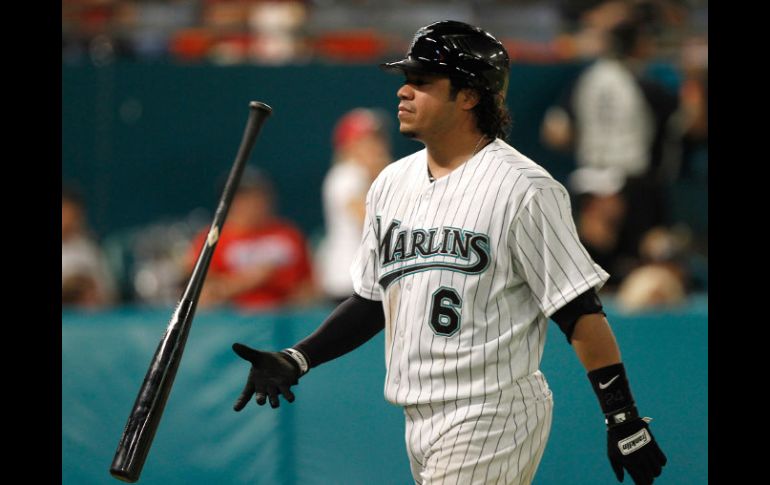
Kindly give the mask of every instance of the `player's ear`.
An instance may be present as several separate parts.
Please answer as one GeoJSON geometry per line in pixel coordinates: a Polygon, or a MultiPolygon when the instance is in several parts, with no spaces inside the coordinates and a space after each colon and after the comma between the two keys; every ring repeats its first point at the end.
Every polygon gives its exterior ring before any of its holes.
{"type": "Polygon", "coordinates": [[[474,89],[469,88],[465,88],[459,91],[459,97],[461,104],[462,109],[467,111],[472,109],[478,104],[480,100],[480,96],[478,91],[474,89]]]}

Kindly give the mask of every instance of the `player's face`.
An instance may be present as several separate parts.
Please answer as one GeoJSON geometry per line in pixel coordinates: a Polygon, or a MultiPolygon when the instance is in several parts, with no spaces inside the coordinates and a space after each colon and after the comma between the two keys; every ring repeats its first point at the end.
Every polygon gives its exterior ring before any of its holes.
{"type": "Polygon", "coordinates": [[[435,139],[443,134],[448,133],[457,122],[457,116],[462,112],[458,108],[457,100],[450,100],[450,80],[446,77],[430,74],[406,73],[404,85],[396,92],[400,101],[398,107],[399,128],[401,133],[408,137],[423,141],[435,139]]]}

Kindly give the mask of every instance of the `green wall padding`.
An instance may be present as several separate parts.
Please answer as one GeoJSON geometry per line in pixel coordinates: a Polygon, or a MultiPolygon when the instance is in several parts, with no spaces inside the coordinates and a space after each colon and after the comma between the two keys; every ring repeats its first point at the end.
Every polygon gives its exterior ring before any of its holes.
{"type": "MultiPolygon", "coordinates": [[[[294,389],[298,400],[277,410],[250,405],[239,414],[231,410],[249,368],[229,348],[236,340],[265,350],[287,347],[314,330],[330,311],[328,307],[272,314],[248,315],[226,310],[200,312],[196,316],[172,392],[139,483],[152,484],[406,484],[411,480],[404,447],[402,410],[383,401],[384,358],[382,334],[348,355],[314,369],[294,389]]],[[[103,313],[63,313],[62,318],[62,483],[76,485],[118,483],[107,471],[147,367],[173,309],[125,308],[103,313]]],[[[608,315],[620,345],[636,400],[642,414],[653,417],[652,430],[670,460],[658,484],[707,484],[708,411],[707,396],[708,311],[706,297],[700,297],[679,311],[623,317],[608,304],[608,315]]],[[[539,485],[559,484],[596,485],[617,483],[607,460],[603,417],[583,370],[558,328],[551,324],[542,365],[555,397],[553,429],[534,484],[539,485]]]]}

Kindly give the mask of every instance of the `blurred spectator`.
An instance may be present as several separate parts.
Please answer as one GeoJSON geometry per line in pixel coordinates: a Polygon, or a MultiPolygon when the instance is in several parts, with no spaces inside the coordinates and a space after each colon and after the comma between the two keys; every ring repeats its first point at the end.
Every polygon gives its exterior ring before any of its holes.
{"type": "Polygon", "coordinates": [[[341,301],[349,297],[353,291],[349,269],[361,240],[365,211],[365,198],[370,185],[383,168],[392,160],[384,115],[373,110],[358,108],[347,113],[338,120],[333,132],[333,156],[332,165],[323,182],[322,191],[326,234],[319,246],[316,256],[317,272],[321,287],[327,298],[334,301],[341,301]]]}
{"type": "MultiPolygon", "coordinates": [[[[188,280],[188,255],[192,241],[204,227],[208,228],[212,218],[206,210],[200,208],[190,212],[186,217],[173,220],[160,220],[129,231],[127,240],[122,241],[123,246],[119,250],[128,251],[132,296],[136,297],[138,301],[152,305],[173,305],[178,301],[188,280]]],[[[122,244],[118,238],[117,244],[122,244]]]]}
{"type": "Polygon", "coordinates": [[[567,31],[571,33],[571,41],[574,46],[575,55],[581,58],[594,58],[607,52],[609,47],[607,33],[615,26],[628,17],[630,10],[631,2],[627,0],[560,0],[559,6],[567,31]]]}
{"type": "MultiPolygon", "coordinates": [[[[674,220],[685,220],[693,231],[695,251],[707,260],[708,248],[708,49],[707,40],[702,37],[693,37],[687,41],[682,53],[682,62],[683,80],[680,90],[683,111],[682,122],[684,134],[682,152],[682,161],[676,185],[671,189],[671,197],[676,203],[674,207],[674,220]]],[[[703,282],[707,281],[707,271],[701,271],[703,282]]]]}
{"type": "MultiPolygon", "coordinates": [[[[649,12],[645,7],[642,17],[630,16],[611,29],[611,49],[587,67],[569,88],[558,105],[549,109],[544,120],[542,131],[544,141],[556,149],[574,148],[578,168],[589,168],[595,176],[620,179],[623,216],[613,242],[612,261],[605,261],[605,268],[618,279],[624,277],[626,268],[620,260],[636,257],[638,245],[644,233],[653,227],[667,223],[666,190],[676,172],[670,166],[678,166],[677,151],[670,148],[682,138],[679,124],[677,96],[655,81],[642,77],[646,61],[654,54],[654,29],[649,12]]],[[[579,215],[586,209],[578,203],[576,209],[579,215]]],[[[601,254],[591,254],[601,260],[601,254]]]]}
{"type": "Polygon", "coordinates": [[[267,1],[247,0],[245,1],[205,1],[202,7],[202,23],[205,31],[213,37],[208,55],[213,62],[220,64],[231,64],[249,62],[269,64],[280,64],[301,60],[305,55],[304,34],[303,30],[308,16],[308,9],[304,2],[292,0],[277,0],[267,1]]]}
{"type": "Polygon", "coordinates": [[[248,20],[251,37],[251,44],[249,50],[251,60],[262,63],[273,64],[280,64],[298,60],[305,56],[305,50],[304,39],[302,30],[307,20],[308,14],[307,8],[303,2],[287,0],[279,1],[272,0],[256,2],[251,7],[248,20]]]}
{"type": "Polygon", "coordinates": [[[680,91],[683,111],[684,143],[682,177],[690,177],[707,176],[708,126],[708,47],[706,39],[695,37],[686,42],[683,49],[681,62],[684,76],[680,91]]]}
{"type": "Polygon", "coordinates": [[[671,229],[664,227],[656,227],[647,232],[640,243],[639,251],[641,265],[633,270],[623,281],[618,290],[617,299],[619,308],[629,312],[675,306],[684,302],[691,285],[689,262],[689,246],[690,238],[689,231],[681,228],[671,229]]]}
{"type": "Polygon", "coordinates": [[[678,0],[559,0],[558,7],[562,17],[564,34],[561,39],[573,54],[577,58],[589,59],[604,55],[612,48],[611,39],[607,34],[616,26],[632,16],[655,30],[660,36],[659,47],[655,50],[664,57],[670,58],[674,55],[680,42],[680,36],[685,30],[691,13],[704,5],[700,0],[685,2],[678,0]]]}
{"type": "Polygon", "coordinates": [[[80,195],[73,190],[65,187],[62,191],[62,305],[86,308],[102,308],[114,302],[115,294],[115,285],[103,252],[89,233],[87,227],[84,203],[80,195]]]}
{"type": "MultiPolygon", "coordinates": [[[[202,307],[230,303],[247,310],[259,310],[275,308],[284,305],[308,303],[315,297],[310,258],[305,237],[294,225],[277,217],[274,212],[274,192],[272,184],[263,173],[247,167],[243,174],[239,187],[235,195],[211,262],[199,302],[202,307]]],[[[208,234],[208,228],[198,235],[189,253],[189,267],[191,271],[208,234]]]]}
{"type": "Polygon", "coordinates": [[[628,273],[636,262],[636,252],[630,257],[621,253],[619,243],[624,221],[627,213],[627,203],[621,192],[625,183],[625,177],[619,171],[611,169],[602,170],[587,167],[577,169],[570,175],[567,187],[576,200],[575,206],[577,210],[575,215],[577,234],[596,263],[609,271],[611,277],[604,286],[604,291],[614,291],[624,275],[628,273]]]}

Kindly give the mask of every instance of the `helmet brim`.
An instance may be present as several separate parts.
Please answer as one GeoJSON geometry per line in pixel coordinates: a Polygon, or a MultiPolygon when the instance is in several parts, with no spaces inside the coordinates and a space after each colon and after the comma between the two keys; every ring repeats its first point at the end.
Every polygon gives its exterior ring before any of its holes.
{"type": "Polygon", "coordinates": [[[401,60],[387,63],[380,64],[379,67],[384,71],[398,74],[406,72],[429,73],[444,74],[445,69],[443,69],[433,63],[429,63],[413,58],[406,58],[401,60]]]}

